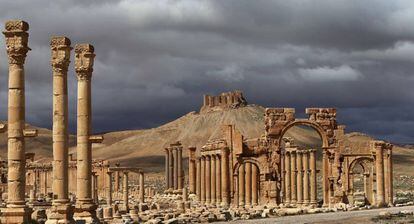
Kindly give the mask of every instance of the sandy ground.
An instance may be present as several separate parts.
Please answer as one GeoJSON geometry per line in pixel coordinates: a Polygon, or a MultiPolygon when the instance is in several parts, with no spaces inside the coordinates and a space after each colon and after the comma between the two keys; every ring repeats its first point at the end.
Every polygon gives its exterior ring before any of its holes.
{"type": "Polygon", "coordinates": [[[229,223],[246,223],[267,224],[280,223],[287,224],[291,223],[297,224],[314,223],[314,224],[318,223],[343,224],[372,223],[371,218],[378,216],[381,211],[388,211],[392,213],[404,210],[409,211],[414,211],[414,206],[408,206],[404,207],[397,207],[377,209],[358,211],[338,212],[301,215],[292,216],[288,216],[273,218],[262,219],[250,220],[243,220],[233,221],[229,223]]]}

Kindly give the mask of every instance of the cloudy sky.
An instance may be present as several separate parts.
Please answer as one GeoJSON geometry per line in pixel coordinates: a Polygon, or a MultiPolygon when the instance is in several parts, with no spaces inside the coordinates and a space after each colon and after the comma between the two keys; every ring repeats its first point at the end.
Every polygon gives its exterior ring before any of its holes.
{"type": "MultiPolygon", "coordinates": [[[[32,1],[12,0],[0,0],[0,24],[9,19],[22,19],[30,23],[30,37],[29,44],[32,49],[26,60],[27,122],[44,127],[51,127],[52,92],[49,43],[51,35],[66,35],[73,43],[88,42],[95,46],[96,53],[95,70],[93,76],[93,124],[95,132],[153,127],[174,119],[192,110],[198,110],[204,93],[214,94],[235,89],[241,89],[249,102],[269,107],[294,107],[300,112],[306,107],[338,107],[339,122],[347,125],[348,131],[361,131],[380,138],[397,142],[414,142],[414,1],[408,0],[334,0],[291,0],[287,1],[253,0],[200,1],[178,0],[95,0],[91,1],[77,0],[40,0],[32,1]]],[[[0,106],[0,119],[6,119],[7,101],[7,62],[4,39],[0,37],[0,106]]],[[[72,68],[69,75],[71,130],[75,130],[76,102],[76,79],[72,68]]]]}

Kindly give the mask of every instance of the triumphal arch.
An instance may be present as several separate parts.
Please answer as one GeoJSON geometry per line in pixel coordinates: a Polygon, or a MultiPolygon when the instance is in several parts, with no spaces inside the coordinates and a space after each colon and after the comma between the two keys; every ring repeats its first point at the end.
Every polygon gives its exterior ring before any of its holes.
{"type": "Polygon", "coordinates": [[[294,108],[267,108],[264,115],[265,125],[265,132],[260,138],[246,139],[237,129],[237,124],[231,125],[223,125],[221,138],[208,141],[199,151],[193,147],[189,147],[189,179],[190,191],[196,194],[199,201],[206,204],[215,205],[250,206],[269,204],[281,204],[297,206],[333,206],[339,203],[352,204],[358,199],[367,204],[378,206],[387,206],[393,204],[392,179],[392,145],[383,141],[352,141],[345,133],[345,126],[337,124],[335,108],[306,108],[306,118],[296,118],[294,108]],[[319,149],[305,147],[296,145],[293,139],[285,136],[289,129],[297,125],[312,127],[319,135],[322,143],[319,149]]]}

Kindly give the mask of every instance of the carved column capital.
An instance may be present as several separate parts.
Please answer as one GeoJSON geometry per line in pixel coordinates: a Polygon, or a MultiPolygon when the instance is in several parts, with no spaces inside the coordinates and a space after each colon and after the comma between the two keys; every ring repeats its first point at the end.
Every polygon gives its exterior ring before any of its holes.
{"type": "Polygon", "coordinates": [[[67,37],[61,36],[53,36],[51,39],[50,45],[51,49],[51,63],[53,71],[58,72],[67,71],[70,63],[70,52],[72,48],[70,45],[71,45],[71,41],[67,37]]]}
{"type": "Polygon", "coordinates": [[[92,45],[88,44],[77,44],[75,47],[75,69],[79,81],[84,80],[90,80],[91,76],[92,76],[94,60],[95,56],[94,52],[94,48],[92,45]]]}
{"type": "Polygon", "coordinates": [[[28,46],[28,36],[29,36],[27,32],[29,28],[29,26],[27,22],[19,20],[13,20],[5,22],[5,30],[3,33],[6,39],[6,49],[8,56],[9,64],[14,64],[18,65],[23,66],[27,53],[30,49],[28,46]]]}

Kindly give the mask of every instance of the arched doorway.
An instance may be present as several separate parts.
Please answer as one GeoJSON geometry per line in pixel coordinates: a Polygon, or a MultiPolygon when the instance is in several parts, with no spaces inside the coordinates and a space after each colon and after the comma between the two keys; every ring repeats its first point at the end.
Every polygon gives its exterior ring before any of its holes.
{"type": "Polygon", "coordinates": [[[281,133],[281,141],[279,144],[282,157],[281,161],[282,167],[282,193],[283,203],[287,204],[314,205],[320,206],[324,204],[328,204],[329,192],[329,187],[328,175],[324,173],[329,166],[328,157],[324,154],[328,144],[327,137],[323,129],[316,123],[306,120],[297,120],[285,126],[281,133]]]}
{"type": "Polygon", "coordinates": [[[372,159],[363,157],[362,158],[358,158],[354,160],[351,164],[349,168],[348,179],[349,183],[348,184],[348,201],[352,204],[361,206],[367,204],[371,205],[374,204],[374,196],[373,189],[374,185],[373,168],[373,163],[372,159]]]}
{"type": "Polygon", "coordinates": [[[234,169],[234,184],[235,182],[234,189],[235,194],[234,196],[234,200],[238,206],[243,207],[251,207],[255,206],[259,204],[260,196],[260,170],[258,164],[255,162],[247,160],[248,161],[242,161],[239,163],[237,163],[234,169]]]}

